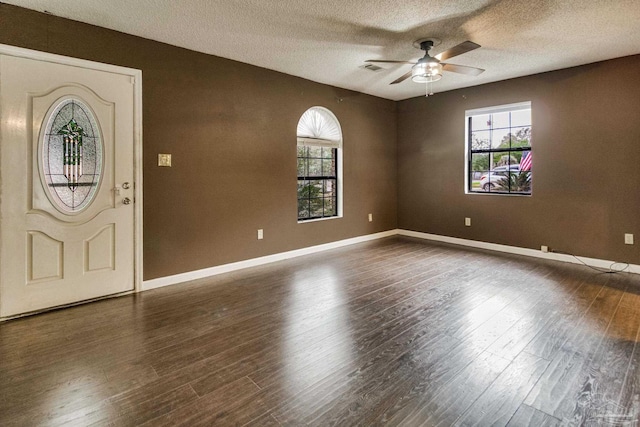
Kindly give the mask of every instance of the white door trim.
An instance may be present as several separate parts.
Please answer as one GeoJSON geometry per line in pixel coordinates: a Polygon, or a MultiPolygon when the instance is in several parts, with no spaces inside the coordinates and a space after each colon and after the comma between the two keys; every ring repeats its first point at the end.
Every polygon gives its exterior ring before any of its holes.
{"type": "Polygon", "coordinates": [[[143,267],[143,177],[142,169],[143,165],[142,126],[142,74],[141,70],[96,62],[7,45],[0,44],[0,54],[78,67],[131,76],[133,80],[134,88],[134,175],[135,179],[134,196],[134,258],[134,292],[142,291],[143,267]]]}

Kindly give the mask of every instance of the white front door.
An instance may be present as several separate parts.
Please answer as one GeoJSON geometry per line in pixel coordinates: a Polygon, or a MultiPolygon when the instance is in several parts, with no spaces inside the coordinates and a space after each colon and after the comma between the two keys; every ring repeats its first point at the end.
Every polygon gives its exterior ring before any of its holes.
{"type": "Polygon", "coordinates": [[[135,261],[134,234],[134,81],[131,75],[8,55],[0,56],[0,318],[133,290],[135,261]]]}

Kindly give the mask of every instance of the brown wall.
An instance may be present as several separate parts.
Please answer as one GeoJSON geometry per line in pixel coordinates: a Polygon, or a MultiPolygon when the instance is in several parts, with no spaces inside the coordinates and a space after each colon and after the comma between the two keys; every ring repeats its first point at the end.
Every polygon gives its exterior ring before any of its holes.
{"type": "Polygon", "coordinates": [[[638,246],[623,245],[623,233],[634,233],[640,242],[640,78],[640,55],[407,100],[398,103],[324,85],[291,76],[0,3],[0,43],[130,67],[143,69],[144,137],[144,277],[150,279],[391,229],[398,228],[537,249],[542,245],[584,256],[640,263],[638,246]],[[533,196],[464,195],[464,110],[531,100],[533,106],[534,159],[533,196]],[[295,128],[300,115],[314,104],[327,107],[339,118],[344,134],[344,174],[345,216],[341,219],[297,225],[295,191],[295,128]],[[159,152],[173,153],[173,168],[157,168],[156,157],[159,152]],[[265,229],[265,241],[256,241],[256,229],[265,229]],[[472,217],[472,227],[464,227],[464,216],[472,217]],[[374,213],[374,223],[367,223],[367,213],[374,213]]]}
{"type": "Polygon", "coordinates": [[[143,71],[144,193],[144,279],[150,279],[396,228],[397,224],[396,143],[396,104],[391,101],[344,90],[276,72],[4,4],[0,4],[0,43],[139,69],[143,71]],[[329,108],[340,121],[344,139],[344,218],[303,224],[297,224],[296,181],[296,128],[298,120],[305,110],[315,105],[329,108]],[[156,167],[157,153],[172,153],[173,168],[156,167]],[[265,239],[259,242],[255,236],[258,228],[264,228],[265,239]],[[367,213],[374,213],[374,222],[368,223],[367,213]]]}
{"type": "Polygon", "coordinates": [[[632,56],[599,63],[442,93],[428,98],[414,98],[398,103],[398,228],[536,249],[542,245],[583,256],[636,263],[640,262],[640,56],[632,56]],[[531,100],[533,128],[533,193],[531,197],[464,194],[465,127],[465,110],[513,103],[531,100]],[[635,233],[636,246],[624,245],[623,233],[635,233]],[[472,227],[464,227],[464,217],[472,217],[472,227]]]}

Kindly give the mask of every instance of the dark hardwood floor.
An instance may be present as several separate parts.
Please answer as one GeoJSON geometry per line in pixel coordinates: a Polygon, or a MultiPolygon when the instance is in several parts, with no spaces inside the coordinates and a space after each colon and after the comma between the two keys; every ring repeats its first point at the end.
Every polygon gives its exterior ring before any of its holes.
{"type": "Polygon", "coordinates": [[[637,426],[640,413],[640,276],[628,274],[601,274],[585,267],[394,237],[183,284],[0,323],[0,426],[111,425],[115,426],[306,425],[373,426],[378,425],[637,426]]]}

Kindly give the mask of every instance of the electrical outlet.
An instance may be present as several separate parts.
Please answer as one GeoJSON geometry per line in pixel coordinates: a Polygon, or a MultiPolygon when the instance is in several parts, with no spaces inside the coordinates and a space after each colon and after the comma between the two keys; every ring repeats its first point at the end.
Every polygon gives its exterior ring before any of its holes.
{"type": "Polygon", "coordinates": [[[634,235],[632,234],[626,233],[624,236],[624,243],[628,245],[633,245],[634,243],[634,235]]]}
{"type": "Polygon", "coordinates": [[[467,217],[465,219],[465,226],[470,227],[471,225],[471,218],[467,217]]]}
{"type": "Polygon", "coordinates": [[[258,240],[262,240],[264,235],[263,233],[263,229],[258,229],[257,232],[257,238],[258,240]]]}
{"type": "Polygon", "coordinates": [[[549,251],[549,247],[545,245],[542,245],[541,248],[541,252],[546,253],[550,252],[549,251]]]}
{"type": "Polygon", "coordinates": [[[372,213],[369,213],[368,216],[368,221],[371,222],[373,221],[373,217],[372,213]]]}

